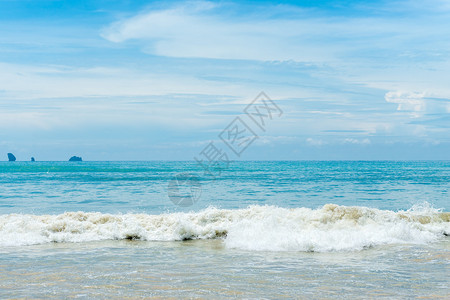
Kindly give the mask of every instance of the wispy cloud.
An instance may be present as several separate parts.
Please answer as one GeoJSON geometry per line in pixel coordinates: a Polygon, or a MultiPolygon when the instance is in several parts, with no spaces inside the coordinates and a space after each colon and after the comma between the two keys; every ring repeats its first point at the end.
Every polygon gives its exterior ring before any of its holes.
{"type": "MultiPolygon", "coordinates": [[[[395,4],[368,7],[359,14],[329,15],[320,10],[269,4],[252,7],[241,7],[237,4],[214,4],[210,2],[189,2],[175,5],[164,9],[156,9],[142,12],[135,16],[116,22],[102,31],[102,37],[117,43],[133,40],[142,41],[142,46],[146,52],[158,55],[178,57],[196,57],[230,59],[283,60],[311,61],[316,62],[335,62],[343,58],[374,60],[381,59],[393,61],[416,59],[424,61],[446,59],[448,42],[440,38],[449,33],[449,29],[440,25],[449,23],[445,9],[431,15],[428,11],[418,7],[413,14],[394,15],[388,11],[414,7],[408,2],[395,2],[395,4]],[[244,15],[240,13],[242,9],[248,9],[244,15]],[[433,40],[433,48],[427,44],[433,40]],[[374,11],[379,13],[366,14],[374,11]]],[[[441,4],[439,1],[428,1],[431,6],[441,4]]]]}
{"type": "Polygon", "coordinates": [[[182,75],[174,74],[162,74],[157,72],[138,70],[129,68],[107,67],[101,67],[83,68],[67,66],[43,65],[39,66],[4,63],[0,63],[0,90],[5,98],[25,99],[81,97],[127,96],[132,97],[151,95],[161,95],[181,93],[204,94],[220,94],[233,93],[238,94],[242,93],[242,87],[237,86],[233,87],[228,84],[209,80],[207,85],[204,80],[186,74],[182,75]]]}

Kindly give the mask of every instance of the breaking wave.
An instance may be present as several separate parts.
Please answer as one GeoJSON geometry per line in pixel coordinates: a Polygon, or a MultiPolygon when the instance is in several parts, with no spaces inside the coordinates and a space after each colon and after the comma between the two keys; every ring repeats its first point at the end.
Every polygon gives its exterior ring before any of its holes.
{"type": "Polygon", "coordinates": [[[410,210],[397,212],[356,206],[351,207],[328,204],[318,209],[300,208],[289,209],[272,206],[251,206],[245,209],[227,210],[210,207],[199,212],[154,215],[144,214],[110,214],[79,212],[69,212],[58,215],[32,215],[18,214],[0,215],[0,246],[16,246],[42,244],[53,242],[82,242],[108,240],[136,239],[150,241],[174,241],[192,239],[209,239],[222,238],[227,248],[261,251],[315,251],[319,252],[340,251],[355,251],[378,245],[395,244],[424,244],[437,241],[450,234],[450,213],[441,211],[428,207],[414,207],[410,210]]]}

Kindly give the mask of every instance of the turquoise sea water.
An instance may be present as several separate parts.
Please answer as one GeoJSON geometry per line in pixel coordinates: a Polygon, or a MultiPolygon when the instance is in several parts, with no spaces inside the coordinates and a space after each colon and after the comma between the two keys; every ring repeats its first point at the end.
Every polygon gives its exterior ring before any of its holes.
{"type": "MultiPolygon", "coordinates": [[[[450,161],[395,162],[387,161],[234,162],[215,179],[206,176],[195,162],[157,162],[0,162],[0,298],[44,298],[51,297],[120,298],[153,297],[276,298],[285,297],[310,298],[344,297],[361,298],[399,298],[449,296],[450,222],[450,161]],[[200,186],[193,205],[186,207],[177,206],[169,198],[169,182],[179,173],[189,173],[198,178],[200,186]]],[[[180,182],[180,193],[189,193],[189,186],[180,182]]]]}

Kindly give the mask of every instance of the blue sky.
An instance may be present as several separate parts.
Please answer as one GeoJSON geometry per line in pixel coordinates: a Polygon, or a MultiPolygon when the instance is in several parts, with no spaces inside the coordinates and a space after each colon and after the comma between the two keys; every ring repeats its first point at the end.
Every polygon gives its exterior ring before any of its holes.
{"type": "Polygon", "coordinates": [[[243,116],[243,108],[263,90],[285,111],[281,118],[273,121],[240,158],[245,160],[360,159],[450,159],[450,1],[438,0],[411,1],[284,1],[140,1],[26,1],[0,0],[0,155],[12,152],[22,161],[34,156],[39,160],[66,160],[72,155],[80,155],[86,160],[190,160],[211,141],[219,142],[218,134],[237,116],[243,116]]]}

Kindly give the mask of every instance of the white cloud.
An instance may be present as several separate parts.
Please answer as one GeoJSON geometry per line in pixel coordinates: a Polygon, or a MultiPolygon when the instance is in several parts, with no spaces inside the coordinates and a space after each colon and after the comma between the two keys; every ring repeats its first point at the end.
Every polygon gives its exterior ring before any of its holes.
{"type": "Polygon", "coordinates": [[[206,58],[270,60],[279,59],[286,60],[294,58],[305,58],[309,60],[319,52],[324,52],[320,49],[316,49],[316,53],[299,45],[294,39],[303,34],[307,34],[308,23],[297,21],[293,25],[291,21],[276,21],[264,20],[265,16],[259,20],[245,20],[233,22],[221,17],[210,11],[211,6],[200,10],[197,5],[193,8],[182,5],[170,9],[148,12],[113,24],[102,31],[102,36],[108,40],[117,43],[135,39],[146,40],[145,51],[153,54],[176,57],[199,57],[206,58]],[[287,29],[293,26],[298,28],[296,32],[287,29]]]}
{"type": "Polygon", "coordinates": [[[399,91],[391,91],[385,94],[385,100],[390,103],[394,103],[398,104],[397,109],[399,111],[408,111],[421,112],[425,110],[426,104],[424,99],[424,93],[407,92],[399,91]]]}
{"type": "Polygon", "coordinates": [[[344,145],[345,144],[354,144],[367,145],[371,144],[371,143],[370,139],[366,138],[363,139],[347,138],[343,140],[344,145]]]}
{"type": "Polygon", "coordinates": [[[285,144],[297,142],[299,139],[298,137],[288,136],[269,136],[265,135],[267,136],[258,136],[258,140],[257,138],[254,143],[256,145],[267,145],[271,144],[272,145],[281,144],[285,144]]]}
{"type": "MultiPolygon", "coordinates": [[[[424,52],[430,53],[430,49],[420,41],[448,34],[448,29],[441,23],[448,21],[445,16],[416,15],[412,18],[394,18],[390,15],[375,17],[371,16],[359,17],[349,16],[328,18],[318,14],[312,10],[301,10],[292,6],[290,14],[285,6],[263,6],[241,7],[237,4],[213,4],[209,2],[187,2],[164,9],[145,11],[133,17],[116,22],[102,30],[101,35],[111,42],[119,43],[131,40],[143,40],[145,51],[158,55],[177,57],[195,57],[229,59],[276,60],[317,61],[338,61],[343,55],[353,59],[357,56],[364,55],[370,59],[374,51],[380,51],[386,56],[389,51],[396,55],[423,56],[424,52]],[[246,10],[244,16],[235,16],[242,9],[246,10]],[[296,10],[295,16],[291,13],[296,10]]],[[[445,53],[448,45],[441,39],[435,39],[433,53],[445,53]]],[[[398,2],[396,9],[411,7],[409,3],[398,2]]],[[[386,9],[393,9],[392,4],[386,9]]],[[[416,8],[419,13],[423,10],[416,8]]]]}
{"type": "Polygon", "coordinates": [[[327,144],[328,143],[320,139],[314,138],[307,138],[306,141],[307,144],[313,146],[322,146],[327,144]]]}
{"type": "Polygon", "coordinates": [[[421,117],[425,114],[431,114],[429,113],[440,114],[445,114],[450,112],[450,99],[443,97],[433,97],[431,93],[421,92],[391,91],[385,94],[385,100],[390,103],[398,104],[397,107],[397,111],[402,111],[409,112],[409,115],[416,118],[421,117]]]}

